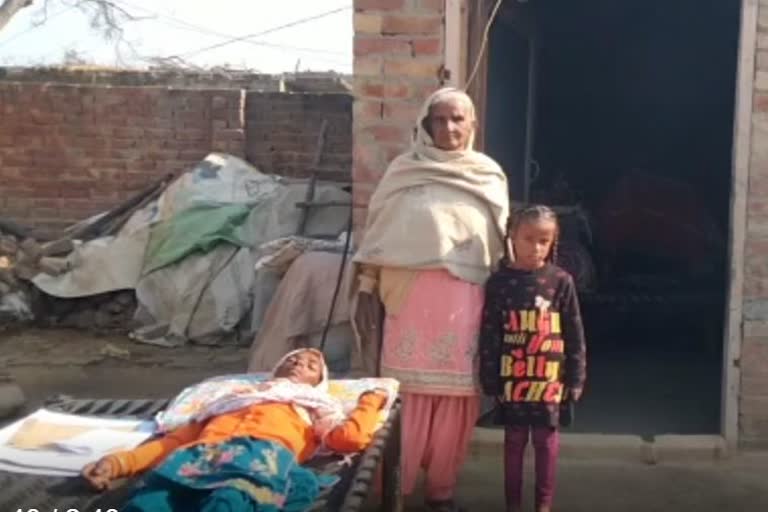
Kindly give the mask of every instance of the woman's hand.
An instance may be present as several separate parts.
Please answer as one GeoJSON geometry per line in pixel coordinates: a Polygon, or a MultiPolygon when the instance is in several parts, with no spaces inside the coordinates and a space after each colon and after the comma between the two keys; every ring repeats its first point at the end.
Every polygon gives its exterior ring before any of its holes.
{"type": "Polygon", "coordinates": [[[89,464],[84,467],[81,474],[83,477],[93,489],[100,491],[108,490],[110,481],[114,479],[113,466],[105,456],[97,461],[89,464]]]}
{"type": "Polygon", "coordinates": [[[386,389],[382,388],[375,388],[364,392],[360,395],[359,402],[364,397],[368,395],[374,395],[381,398],[381,408],[383,408],[385,404],[389,401],[389,393],[386,389]]]}
{"type": "Polygon", "coordinates": [[[583,389],[581,388],[573,388],[570,393],[570,397],[574,402],[578,402],[580,399],[583,393],[583,389]]]}
{"type": "Polygon", "coordinates": [[[372,293],[366,293],[362,292],[357,295],[357,307],[355,313],[355,319],[358,329],[363,332],[370,335],[378,331],[379,327],[379,318],[377,314],[377,310],[379,306],[378,301],[378,297],[372,293]]]}

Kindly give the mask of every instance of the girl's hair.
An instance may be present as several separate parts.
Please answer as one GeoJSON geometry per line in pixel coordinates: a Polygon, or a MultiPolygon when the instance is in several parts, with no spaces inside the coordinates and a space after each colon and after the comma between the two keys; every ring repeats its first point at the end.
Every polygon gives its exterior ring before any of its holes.
{"type": "Polygon", "coordinates": [[[509,246],[514,235],[520,225],[527,222],[551,221],[555,224],[556,230],[553,244],[547,259],[548,263],[557,264],[559,237],[559,224],[557,215],[553,209],[547,206],[541,205],[530,205],[518,209],[512,212],[508,218],[506,238],[508,242],[505,246],[505,255],[507,260],[511,260],[511,254],[509,254],[509,246]]]}

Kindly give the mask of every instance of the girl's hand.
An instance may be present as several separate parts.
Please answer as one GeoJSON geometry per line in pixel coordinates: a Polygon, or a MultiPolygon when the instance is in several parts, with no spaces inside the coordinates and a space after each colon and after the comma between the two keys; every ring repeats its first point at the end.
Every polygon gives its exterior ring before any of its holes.
{"type": "Polygon", "coordinates": [[[106,491],[109,487],[109,482],[114,478],[112,466],[106,458],[102,458],[96,462],[86,465],[83,469],[81,475],[92,488],[98,491],[106,491]]]}
{"type": "Polygon", "coordinates": [[[583,393],[583,389],[581,388],[575,388],[570,391],[570,393],[571,399],[575,402],[579,401],[583,393]]]}

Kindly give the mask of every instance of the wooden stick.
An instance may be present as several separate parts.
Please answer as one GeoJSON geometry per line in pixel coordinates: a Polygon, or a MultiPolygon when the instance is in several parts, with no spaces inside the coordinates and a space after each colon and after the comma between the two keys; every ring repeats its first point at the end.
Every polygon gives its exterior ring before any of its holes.
{"type": "Polygon", "coordinates": [[[32,229],[21,225],[9,219],[0,218],[0,231],[11,234],[20,239],[28,238],[32,231],[32,229]]]}
{"type": "Polygon", "coordinates": [[[103,235],[112,235],[117,234],[133,215],[136,212],[146,207],[150,203],[158,198],[173,181],[169,178],[167,181],[163,181],[152,193],[148,195],[135,207],[127,211],[103,230],[103,235]]]}
{"type": "Polygon", "coordinates": [[[173,178],[173,174],[169,174],[154,182],[148,187],[139,193],[131,197],[108,212],[93,222],[85,225],[70,233],[69,238],[84,240],[90,237],[101,235],[103,229],[113,221],[127,212],[132,211],[137,205],[141,204],[144,199],[152,194],[167,181],[169,181],[173,178]]]}
{"type": "MultiPolygon", "coordinates": [[[[326,133],[328,123],[327,119],[323,119],[318,137],[317,146],[311,169],[312,174],[309,181],[304,203],[311,203],[314,197],[317,179],[317,174],[316,170],[320,163],[325,145],[326,133]]],[[[307,207],[302,209],[297,235],[303,235],[305,231],[311,209],[307,207]]]]}

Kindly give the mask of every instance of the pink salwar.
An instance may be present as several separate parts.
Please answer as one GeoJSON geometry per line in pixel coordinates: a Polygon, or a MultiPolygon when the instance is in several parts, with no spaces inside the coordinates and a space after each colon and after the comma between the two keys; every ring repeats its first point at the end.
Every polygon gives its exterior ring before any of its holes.
{"type": "Polygon", "coordinates": [[[460,397],[403,393],[402,428],[403,435],[402,458],[402,482],[404,494],[408,495],[413,493],[421,469],[425,470],[426,484],[426,499],[436,501],[453,499],[458,476],[467,454],[480,407],[480,399],[477,395],[460,397]]]}

